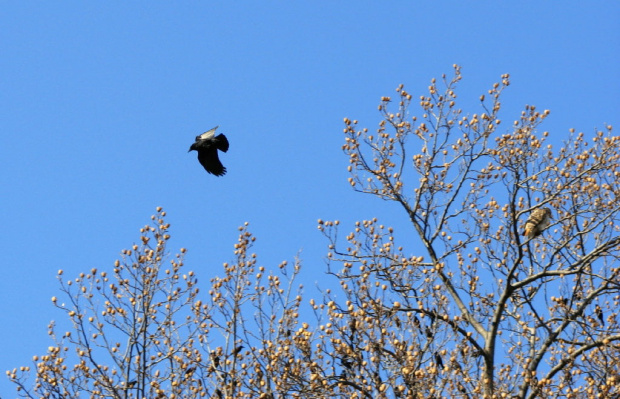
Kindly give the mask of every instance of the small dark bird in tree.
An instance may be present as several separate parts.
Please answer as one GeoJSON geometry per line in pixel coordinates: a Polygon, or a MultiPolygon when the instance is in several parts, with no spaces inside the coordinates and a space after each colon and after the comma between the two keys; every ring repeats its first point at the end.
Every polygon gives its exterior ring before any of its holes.
{"type": "Polygon", "coordinates": [[[468,392],[464,385],[459,381],[457,384],[457,388],[459,391],[460,392],[465,395],[466,398],[469,398],[468,392]]]}
{"type": "Polygon", "coordinates": [[[184,374],[186,378],[191,376],[194,372],[196,369],[195,365],[194,367],[187,368],[184,374]]]}
{"type": "Polygon", "coordinates": [[[196,141],[191,146],[188,152],[194,150],[198,152],[198,160],[207,172],[216,176],[222,176],[226,173],[226,169],[219,160],[218,154],[218,150],[225,152],[227,152],[229,148],[229,143],[227,139],[223,134],[215,135],[215,132],[219,126],[217,126],[196,137],[196,141]]]}
{"type": "Polygon", "coordinates": [[[436,352],[435,353],[435,361],[437,366],[441,369],[445,368],[444,367],[443,361],[440,354],[436,352]]]}
{"type": "Polygon", "coordinates": [[[427,326],[426,328],[425,326],[425,332],[427,337],[429,338],[433,338],[433,334],[434,335],[431,329],[427,326]]]}
{"type": "Polygon", "coordinates": [[[210,356],[211,356],[213,362],[213,366],[216,368],[219,366],[220,362],[220,358],[215,352],[211,352],[210,356]]]}
{"type": "Polygon", "coordinates": [[[604,315],[602,309],[599,305],[596,305],[595,309],[595,313],[600,322],[601,322],[602,326],[605,326],[604,315]]]}
{"type": "Polygon", "coordinates": [[[233,356],[235,356],[241,352],[241,351],[244,347],[245,346],[241,345],[237,347],[236,347],[232,353],[233,356]]]}

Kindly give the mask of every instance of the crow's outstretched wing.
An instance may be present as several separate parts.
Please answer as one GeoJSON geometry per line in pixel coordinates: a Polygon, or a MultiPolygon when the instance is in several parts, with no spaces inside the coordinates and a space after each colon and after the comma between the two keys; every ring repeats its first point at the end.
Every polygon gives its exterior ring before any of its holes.
{"type": "Polygon", "coordinates": [[[218,129],[219,125],[205,132],[198,136],[196,136],[196,140],[198,141],[199,140],[211,139],[215,135],[215,131],[218,129]]]}
{"type": "Polygon", "coordinates": [[[226,137],[224,134],[220,134],[213,139],[215,143],[216,147],[220,150],[224,152],[227,152],[229,148],[229,143],[226,137]]]}
{"type": "Polygon", "coordinates": [[[212,147],[208,148],[202,148],[198,150],[198,159],[200,163],[208,173],[212,174],[216,176],[223,176],[226,172],[226,168],[222,164],[219,159],[216,147],[212,147]]]}

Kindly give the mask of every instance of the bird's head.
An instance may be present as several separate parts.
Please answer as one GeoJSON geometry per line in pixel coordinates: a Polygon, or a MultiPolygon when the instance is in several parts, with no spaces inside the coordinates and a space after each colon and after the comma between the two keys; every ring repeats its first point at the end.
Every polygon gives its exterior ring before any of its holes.
{"type": "Polygon", "coordinates": [[[196,143],[193,143],[190,147],[188,151],[189,152],[193,150],[196,150],[197,152],[196,143]]]}

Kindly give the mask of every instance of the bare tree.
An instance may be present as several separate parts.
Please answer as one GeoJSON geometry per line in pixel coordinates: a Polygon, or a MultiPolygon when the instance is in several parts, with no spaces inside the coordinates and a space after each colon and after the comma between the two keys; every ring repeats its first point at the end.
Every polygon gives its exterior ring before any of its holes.
{"type": "Polygon", "coordinates": [[[213,277],[207,299],[200,296],[194,271],[182,272],[184,248],[175,257],[167,253],[166,244],[170,237],[163,209],[158,208],[152,224],[141,228],[140,243],[122,251],[123,259],[115,262],[112,272],[93,270],[72,280],[63,281],[63,270],[58,273],[61,291],[70,303],[64,304],[56,297],[52,298],[53,304],[66,313],[72,323],[73,329],[57,337],[54,323],[50,324],[49,333],[54,342],[45,355],[34,357],[34,383],[30,383],[31,367],[25,366],[7,372],[8,377],[15,383],[20,396],[30,398],[76,398],[86,396],[96,398],[274,397],[277,392],[305,391],[304,383],[282,378],[300,368],[305,370],[308,366],[291,364],[289,352],[280,353],[281,347],[292,343],[301,297],[291,288],[301,266],[297,260],[291,268],[285,261],[279,267],[280,275],[266,274],[264,267],[256,267],[256,255],[248,252],[255,239],[244,227],[240,228],[239,240],[235,247],[236,263],[224,263],[223,277],[213,277]]]}
{"type": "Polygon", "coordinates": [[[418,369],[428,374],[428,365],[437,364],[436,353],[444,352],[454,366],[450,371],[454,376],[434,381],[434,389],[442,396],[453,397],[469,393],[486,397],[573,397],[620,394],[616,355],[619,348],[620,331],[617,320],[619,280],[620,138],[612,136],[610,126],[587,143],[583,134],[571,135],[557,151],[547,144],[548,132],[537,133],[537,128],[549,113],[528,105],[517,120],[503,133],[499,133],[500,95],[509,84],[508,74],[480,99],[480,113],[464,114],[457,106],[456,86],[462,77],[456,65],[454,78],[443,77],[444,90],[433,79],[427,96],[420,97],[421,119],[409,114],[413,97],[399,86],[396,110],[392,110],[390,98],[384,97],[379,109],[384,118],[375,134],[357,127],[357,121],[345,120],[346,143],[343,148],[350,160],[351,184],[355,190],[399,204],[419,239],[407,252],[395,246],[391,228],[387,231],[374,220],[359,224],[347,238],[348,248],[339,250],[334,224],[321,223],[321,229],[331,238],[331,259],[343,262],[344,268],[335,274],[341,279],[355,281],[351,295],[363,303],[379,303],[383,309],[409,321],[408,331],[415,332],[418,324],[411,318],[423,316],[432,327],[433,340],[423,352],[418,369]],[[548,206],[554,215],[550,228],[539,237],[524,237],[524,223],[530,213],[548,206]],[[382,292],[360,292],[368,287],[367,280],[388,287],[382,292]],[[408,157],[409,149],[419,150],[408,157]]]}
{"type": "Polygon", "coordinates": [[[141,242],[122,252],[123,261],[116,261],[111,272],[93,269],[87,274],[83,273],[73,280],[64,281],[62,269],[58,273],[61,290],[69,303],[61,303],[56,297],[52,298],[54,305],[66,313],[73,325],[73,330],[58,337],[52,322],[49,332],[55,342],[46,355],[35,358],[36,380],[32,389],[26,386],[23,379],[17,379],[16,369],[8,374],[16,382],[23,397],[71,398],[90,393],[91,397],[125,398],[130,397],[167,397],[167,392],[176,392],[176,382],[182,379],[185,371],[195,355],[192,349],[197,330],[186,310],[195,300],[198,292],[194,273],[180,275],[185,249],[171,259],[167,269],[165,263],[169,225],[164,222],[165,211],[158,207],[158,215],[153,217],[153,225],[142,228],[141,242]],[[71,361],[75,362],[72,368],[67,364],[71,361]]]}
{"type": "Polygon", "coordinates": [[[221,276],[211,279],[209,289],[200,291],[195,271],[184,272],[183,254],[167,254],[168,227],[162,208],[141,231],[140,243],[126,251],[110,272],[95,269],[72,280],[59,279],[67,304],[53,297],[53,303],[69,316],[74,329],[57,337],[53,323],[49,331],[55,341],[46,354],[35,358],[32,384],[30,366],[7,372],[22,397],[207,398],[598,398],[620,397],[620,327],[617,320],[620,297],[620,139],[612,135],[611,127],[589,139],[573,132],[557,150],[548,143],[549,134],[537,130],[549,112],[528,105],[513,125],[502,129],[500,97],[510,81],[507,74],[480,99],[480,112],[465,114],[457,105],[456,87],[462,76],[457,65],[453,77],[431,82],[428,95],[419,98],[420,116],[413,116],[413,96],[398,86],[396,101],[384,96],[379,107],[382,119],[375,133],[358,126],[359,122],[345,118],[345,152],[350,160],[350,184],[357,191],[378,197],[401,208],[416,240],[398,243],[396,231],[375,219],[360,221],[343,238],[339,221],[318,221],[318,228],[329,240],[328,272],[340,285],[340,290],[326,290],[316,299],[304,300],[303,287],[296,282],[301,266],[299,258],[268,271],[251,251],[255,237],[243,225],[234,248],[234,261],[223,265],[221,276]]]}

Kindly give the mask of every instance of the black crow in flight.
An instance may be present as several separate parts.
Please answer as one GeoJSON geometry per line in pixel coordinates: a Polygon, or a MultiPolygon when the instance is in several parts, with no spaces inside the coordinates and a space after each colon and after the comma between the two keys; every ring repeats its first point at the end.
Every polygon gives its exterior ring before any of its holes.
{"type": "Polygon", "coordinates": [[[222,134],[215,136],[215,131],[220,126],[217,126],[196,137],[196,141],[191,146],[188,152],[194,150],[198,152],[198,160],[208,173],[218,176],[223,176],[226,172],[226,168],[223,166],[218,157],[218,150],[225,152],[227,152],[229,145],[227,138],[222,134]]]}

